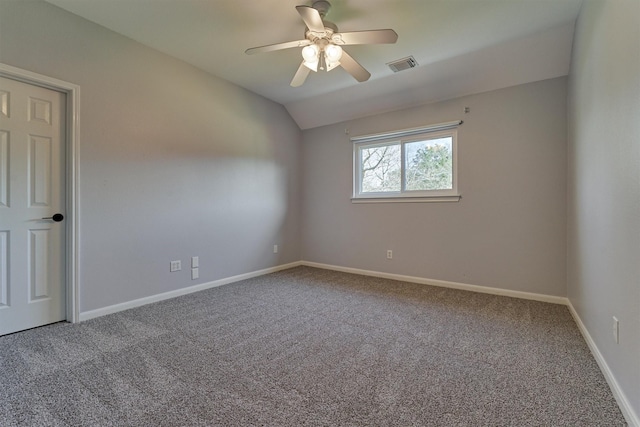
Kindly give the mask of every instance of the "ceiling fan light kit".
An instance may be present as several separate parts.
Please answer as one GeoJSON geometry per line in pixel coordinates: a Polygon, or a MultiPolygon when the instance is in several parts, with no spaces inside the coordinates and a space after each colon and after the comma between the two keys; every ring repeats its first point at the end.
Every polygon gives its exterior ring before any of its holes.
{"type": "Polygon", "coordinates": [[[337,45],[329,43],[324,39],[319,39],[313,44],[306,46],[302,49],[302,56],[304,61],[304,65],[313,71],[317,72],[319,69],[329,71],[341,64],[339,63],[342,56],[342,48],[337,45]]]}
{"type": "Polygon", "coordinates": [[[391,44],[397,41],[397,33],[390,29],[351,32],[339,33],[336,25],[324,19],[331,6],[327,0],[315,0],[311,6],[295,6],[306,26],[305,39],[301,40],[269,45],[247,49],[244,53],[251,54],[300,47],[303,59],[290,85],[294,87],[302,86],[310,71],[324,70],[329,71],[340,65],[359,82],[367,81],[371,74],[346,52],[341,47],[346,45],[367,44],[391,44]]]}

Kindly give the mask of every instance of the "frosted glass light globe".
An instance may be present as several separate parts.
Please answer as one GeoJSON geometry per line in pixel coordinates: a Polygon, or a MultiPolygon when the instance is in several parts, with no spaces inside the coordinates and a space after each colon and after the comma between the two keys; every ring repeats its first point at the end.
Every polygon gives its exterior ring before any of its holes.
{"type": "Polygon", "coordinates": [[[318,56],[318,47],[314,44],[312,44],[307,46],[302,49],[302,55],[305,62],[317,62],[318,56]]]}
{"type": "Polygon", "coordinates": [[[342,49],[339,45],[329,44],[325,49],[326,58],[328,59],[328,62],[335,62],[340,60],[342,56],[342,49]]]}

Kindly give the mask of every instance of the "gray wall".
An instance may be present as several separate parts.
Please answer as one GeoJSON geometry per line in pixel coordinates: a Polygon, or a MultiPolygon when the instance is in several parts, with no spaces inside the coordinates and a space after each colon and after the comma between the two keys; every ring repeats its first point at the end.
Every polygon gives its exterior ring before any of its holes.
{"type": "Polygon", "coordinates": [[[302,152],[304,188],[303,203],[302,252],[304,260],[341,266],[559,296],[566,296],[566,78],[559,78],[509,88],[304,131],[302,152]],[[456,120],[465,120],[458,132],[459,189],[463,197],[458,203],[410,203],[352,204],[350,200],[352,188],[352,147],[345,129],[355,136],[456,120]],[[386,260],[386,249],[394,250],[394,260],[386,260]],[[472,110],[469,114],[462,114],[466,105],[472,110]]]}
{"type": "Polygon", "coordinates": [[[571,71],[569,79],[568,268],[568,296],[638,417],[640,412],[640,3],[636,0],[617,0],[613,1],[585,1],[577,23],[571,71]],[[612,329],[612,316],[619,318],[620,344],[614,344],[612,329]]]}
{"type": "Polygon", "coordinates": [[[218,279],[299,260],[299,146],[302,134],[283,107],[41,1],[0,1],[0,62],[81,85],[80,186],[80,308],[82,312],[218,279]],[[200,280],[190,281],[189,257],[200,256],[200,280]],[[183,272],[169,273],[169,261],[182,259],[183,272]],[[280,244],[280,254],[273,254],[273,244],[280,244]]]}

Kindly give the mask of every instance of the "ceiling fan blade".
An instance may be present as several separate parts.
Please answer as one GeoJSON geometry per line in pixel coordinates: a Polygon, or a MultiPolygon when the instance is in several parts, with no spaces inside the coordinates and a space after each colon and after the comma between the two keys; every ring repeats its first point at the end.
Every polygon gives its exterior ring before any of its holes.
{"type": "Polygon", "coordinates": [[[245,51],[246,54],[251,55],[257,53],[261,53],[279,50],[292,48],[299,47],[303,47],[312,43],[306,39],[304,40],[293,41],[263,46],[258,47],[250,48],[245,51]]]}
{"type": "Polygon", "coordinates": [[[383,29],[381,30],[372,30],[364,31],[346,32],[334,34],[333,38],[334,40],[338,39],[342,41],[342,43],[338,42],[338,44],[350,45],[367,44],[392,44],[396,42],[398,37],[397,33],[391,29],[383,29]]]}
{"type": "Polygon", "coordinates": [[[314,32],[325,32],[325,27],[319,12],[315,9],[309,6],[300,5],[295,7],[309,29],[314,32]]]}
{"type": "Polygon", "coordinates": [[[359,82],[363,82],[368,80],[370,78],[371,74],[354,59],[350,55],[343,51],[342,56],[340,60],[340,65],[359,82]]]}
{"type": "Polygon", "coordinates": [[[311,70],[306,66],[305,67],[304,61],[303,61],[297,71],[292,80],[290,84],[293,87],[298,87],[302,85],[305,81],[307,77],[311,70]]]}

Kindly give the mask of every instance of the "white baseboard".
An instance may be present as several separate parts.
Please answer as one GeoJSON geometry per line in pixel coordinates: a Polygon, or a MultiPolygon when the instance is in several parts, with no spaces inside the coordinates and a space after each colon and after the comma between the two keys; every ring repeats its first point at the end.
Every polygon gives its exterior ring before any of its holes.
{"type": "Polygon", "coordinates": [[[305,261],[301,261],[301,265],[362,275],[384,278],[401,281],[428,285],[469,291],[510,297],[551,303],[564,305],[568,305],[568,299],[564,297],[518,291],[489,287],[425,278],[373,271],[332,265],[305,261]]]}
{"type": "Polygon", "coordinates": [[[303,265],[299,261],[234,276],[196,285],[134,300],[80,313],[79,320],[83,321],[133,308],[160,301],[208,289],[271,273],[303,265]]]}
{"type": "Polygon", "coordinates": [[[146,297],[80,313],[79,320],[83,321],[164,300],[208,289],[275,272],[296,267],[301,265],[330,270],[402,281],[470,291],[552,303],[565,305],[569,304],[567,298],[547,295],[480,286],[454,282],[388,273],[305,261],[299,261],[238,275],[167,292],[146,297]]]}
{"type": "Polygon", "coordinates": [[[620,387],[612,372],[598,348],[595,342],[592,338],[570,300],[567,300],[567,305],[579,329],[607,382],[608,383],[625,419],[630,427],[640,427],[640,419],[633,409],[625,394],[620,387]]]}

